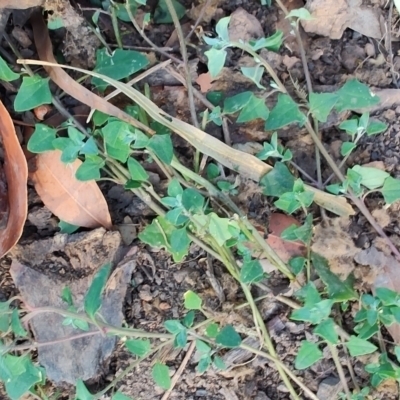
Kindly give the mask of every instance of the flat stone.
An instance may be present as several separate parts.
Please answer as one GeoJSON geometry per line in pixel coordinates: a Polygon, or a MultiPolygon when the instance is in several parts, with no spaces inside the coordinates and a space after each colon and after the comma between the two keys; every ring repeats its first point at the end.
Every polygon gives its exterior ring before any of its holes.
{"type": "Polygon", "coordinates": [[[319,400],[335,400],[338,398],[338,394],[342,391],[342,386],[339,379],[335,377],[329,377],[325,379],[320,383],[317,393],[317,396],[319,400]]]}

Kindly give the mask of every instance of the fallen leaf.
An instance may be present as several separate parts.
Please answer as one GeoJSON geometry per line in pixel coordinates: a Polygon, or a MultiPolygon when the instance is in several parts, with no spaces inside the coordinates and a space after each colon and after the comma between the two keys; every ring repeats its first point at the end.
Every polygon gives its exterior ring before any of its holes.
{"type": "Polygon", "coordinates": [[[102,226],[108,229],[112,226],[111,219],[105,199],[95,181],[78,181],[75,177],[75,172],[82,163],[80,160],[75,160],[73,163],[65,164],[60,161],[61,151],[55,150],[36,155],[36,169],[30,176],[41,199],[48,209],[61,220],[80,227],[94,228],[102,226]]]}
{"type": "Polygon", "coordinates": [[[350,2],[343,0],[307,0],[306,7],[314,18],[310,20],[301,20],[301,24],[306,32],[330,37],[332,39],[340,39],[345,29],[349,28],[362,34],[368,37],[377,38],[381,38],[384,34],[381,29],[381,19],[382,15],[379,9],[362,6],[362,0],[357,0],[350,2]]]}
{"type": "Polygon", "coordinates": [[[212,83],[214,79],[211,76],[209,72],[207,72],[199,75],[195,82],[200,86],[200,91],[203,93],[207,93],[212,87],[212,83]]]}
{"type": "Polygon", "coordinates": [[[0,0],[0,8],[21,9],[25,9],[33,7],[40,6],[44,3],[45,0],[20,0],[17,2],[14,0],[0,0]]]}
{"type": "Polygon", "coordinates": [[[289,241],[283,240],[280,236],[283,231],[290,226],[294,224],[299,226],[300,224],[296,219],[290,216],[284,214],[278,213],[274,213],[270,215],[269,227],[270,233],[266,241],[282,260],[283,262],[287,263],[292,257],[301,256],[305,256],[306,252],[306,247],[301,242],[297,241],[289,241]]]}
{"type": "Polygon", "coordinates": [[[27,179],[28,171],[26,159],[20,145],[10,116],[2,102],[0,102],[0,136],[1,134],[4,150],[4,172],[7,183],[9,213],[5,229],[0,230],[0,257],[3,257],[18,241],[21,236],[27,215],[27,179]]]}
{"type": "MultiPolygon", "coordinates": [[[[146,132],[154,133],[151,129],[126,113],[104,99],[89,90],[77,82],[72,78],[60,67],[44,66],[51,79],[64,91],[84,104],[89,106],[104,113],[118,118],[146,132]]],[[[31,21],[34,35],[34,39],[36,47],[40,60],[53,63],[57,63],[52,50],[52,46],[47,27],[43,19],[41,11],[40,10],[33,13],[31,17],[31,21]]]]}
{"type": "Polygon", "coordinates": [[[35,116],[38,120],[42,121],[44,120],[46,115],[52,110],[52,107],[49,105],[43,105],[36,107],[33,111],[35,115],[35,116]]]}

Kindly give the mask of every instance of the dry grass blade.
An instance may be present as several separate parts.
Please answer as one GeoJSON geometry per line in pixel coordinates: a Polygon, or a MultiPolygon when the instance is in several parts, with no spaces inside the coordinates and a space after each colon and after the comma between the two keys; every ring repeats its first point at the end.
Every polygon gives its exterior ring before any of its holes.
{"type": "Polygon", "coordinates": [[[36,170],[31,175],[35,188],[41,199],[48,209],[59,218],[64,221],[74,225],[90,228],[94,228],[102,226],[108,229],[112,226],[111,219],[105,199],[95,181],[88,181],[84,182],[78,181],[75,177],[75,172],[82,163],[79,159],[70,164],[63,164],[60,160],[61,152],[57,150],[40,154],[36,156],[36,170]]]}
{"type": "Polygon", "coordinates": [[[9,213],[8,220],[6,228],[0,231],[0,257],[4,256],[18,241],[22,233],[27,214],[27,182],[28,170],[26,160],[17,138],[15,130],[10,115],[1,101],[0,103],[0,133],[4,148],[4,169],[7,182],[8,193],[9,213]]]}
{"type": "Polygon", "coordinates": [[[62,68],[58,66],[53,54],[52,47],[47,27],[44,21],[40,10],[33,13],[31,19],[34,36],[35,45],[40,59],[44,61],[48,61],[52,65],[43,65],[52,80],[65,92],[76,99],[92,108],[125,121],[138,128],[150,133],[154,133],[151,129],[115,106],[90,91],[70,77],[62,68]]]}

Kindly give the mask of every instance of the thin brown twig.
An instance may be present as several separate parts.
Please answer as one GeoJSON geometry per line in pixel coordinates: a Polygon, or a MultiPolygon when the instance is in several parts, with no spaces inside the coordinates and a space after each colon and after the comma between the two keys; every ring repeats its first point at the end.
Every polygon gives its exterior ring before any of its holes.
{"type": "Polygon", "coordinates": [[[171,384],[170,388],[166,391],[161,399],[162,400],[167,400],[172,392],[176,384],[183,372],[186,366],[190,359],[195,348],[195,341],[192,341],[180,366],[174,375],[171,380],[171,384]]]}
{"type": "Polygon", "coordinates": [[[183,60],[183,64],[185,75],[186,87],[188,94],[189,103],[189,107],[191,115],[192,123],[196,128],[199,128],[199,123],[197,117],[195,105],[194,100],[192,82],[190,69],[187,50],[186,44],[181,25],[175,9],[173,5],[171,0],[166,0],[166,4],[170,14],[174,23],[175,28],[179,40],[181,53],[183,60]]]}
{"type": "Polygon", "coordinates": [[[209,6],[211,2],[211,0],[206,0],[206,1],[202,7],[197,19],[196,19],[195,23],[192,27],[191,30],[184,40],[188,41],[202,20],[206,10],[209,6]]]}

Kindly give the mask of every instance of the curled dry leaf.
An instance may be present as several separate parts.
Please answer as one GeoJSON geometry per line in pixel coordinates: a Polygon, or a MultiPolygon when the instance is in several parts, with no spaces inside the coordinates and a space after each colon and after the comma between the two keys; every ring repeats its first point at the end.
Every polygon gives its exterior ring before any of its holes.
{"type": "Polygon", "coordinates": [[[15,130],[10,115],[1,101],[0,103],[0,132],[4,148],[4,173],[7,184],[0,187],[4,188],[7,187],[8,193],[8,200],[2,201],[8,203],[9,214],[4,219],[5,229],[0,230],[0,257],[4,256],[18,241],[22,233],[27,214],[27,179],[28,171],[26,159],[17,138],[15,130]]]}
{"type": "Polygon", "coordinates": [[[55,215],[62,220],[71,224],[89,228],[104,227],[110,229],[112,225],[111,219],[105,199],[95,181],[78,181],[75,176],[76,171],[82,162],[76,159],[73,163],[67,164],[62,163],[60,159],[61,155],[61,151],[55,150],[36,155],[36,169],[30,176],[41,199],[48,209],[55,215]]]}
{"type": "Polygon", "coordinates": [[[306,252],[306,248],[301,242],[295,241],[287,241],[281,238],[281,234],[285,229],[294,224],[298,226],[300,225],[298,221],[294,218],[280,213],[273,213],[270,218],[269,227],[270,233],[266,241],[282,260],[283,262],[287,263],[292,257],[301,256],[305,256],[306,252]]]}

